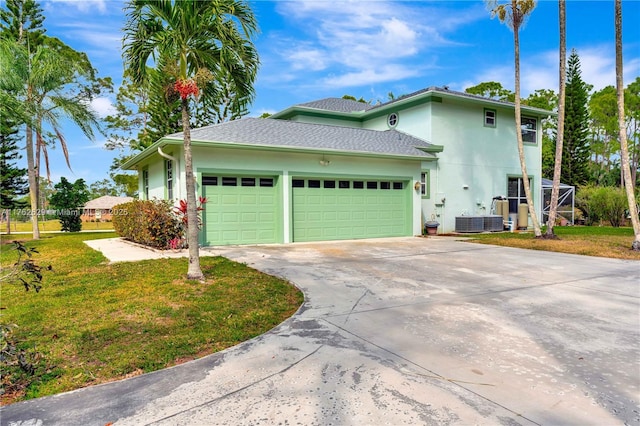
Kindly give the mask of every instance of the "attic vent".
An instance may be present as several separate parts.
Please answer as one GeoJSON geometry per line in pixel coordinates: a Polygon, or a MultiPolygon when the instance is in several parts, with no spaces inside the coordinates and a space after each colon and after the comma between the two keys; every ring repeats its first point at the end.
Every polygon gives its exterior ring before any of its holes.
{"type": "Polygon", "coordinates": [[[394,127],[397,125],[399,118],[397,113],[390,113],[388,117],[388,126],[390,127],[394,127]]]}

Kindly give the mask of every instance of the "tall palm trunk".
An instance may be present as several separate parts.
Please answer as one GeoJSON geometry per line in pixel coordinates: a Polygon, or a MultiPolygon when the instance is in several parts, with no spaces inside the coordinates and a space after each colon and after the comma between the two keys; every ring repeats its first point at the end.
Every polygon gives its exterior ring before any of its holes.
{"type": "Polygon", "coordinates": [[[33,130],[30,126],[26,126],[26,149],[27,159],[28,179],[29,185],[30,211],[33,235],[33,239],[39,239],[40,237],[37,214],[38,212],[38,172],[35,166],[35,158],[33,146],[33,130]]]}
{"type": "MultiPolygon", "coordinates": [[[[533,201],[526,165],[523,140],[521,130],[521,110],[520,87],[520,60],[519,37],[519,27],[522,17],[514,17],[514,24],[513,28],[514,34],[515,77],[515,110],[516,132],[518,150],[523,182],[528,206],[529,214],[530,214],[535,236],[540,238],[541,234],[540,227],[533,201]]],[[[512,0],[512,6],[514,13],[519,13],[516,0],[512,0]]]]}
{"type": "Polygon", "coordinates": [[[553,181],[548,222],[547,225],[546,237],[551,238],[555,237],[554,228],[557,212],[563,150],[565,105],[566,67],[566,7],[565,0],[559,0],[559,27],[560,35],[559,58],[559,90],[557,128],[557,133],[553,181]]]}
{"type": "Polygon", "coordinates": [[[619,133],[621,149],[621,166],[624,177],[624,181],[630,214],[635,238],[631,246],[633,250],[640,250],[640,223],[634,195],[634,181],[632,181],[629,160],[629,154],[625,120],[624,107],[623,65],[622,48],[622,5],[621,0],[615,0],[615,39],[616,61],[616,77],[617,99],[618,115],[619,133]]]}
{"type": "Polygon", "coordinates": [[[205,278],[200,267],[198,230],[198,215],[196,203],[195,182],[193,171],[192,154],[190,130],[189,109],[188,100],[185,96],[182,100],[182,114],[184,155],[185,173],[185,177],[187,197],[187,238],[189,254],[189,260],[187,278],[201,281],[205,278]]]}

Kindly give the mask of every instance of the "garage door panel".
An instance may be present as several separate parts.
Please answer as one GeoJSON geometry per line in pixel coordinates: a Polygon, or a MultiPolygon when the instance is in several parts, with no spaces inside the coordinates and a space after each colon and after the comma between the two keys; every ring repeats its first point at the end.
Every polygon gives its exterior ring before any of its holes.
{"type": "Polygon", "coordinates": [[[207,182],[217,182],[222,184],[207,184],[203,176],[203,194],[207,199],[203,216],[205,245],[249,244],[258,243],[272,243],[281,241],[279,223],[281,216],[281,207],[275,183],[277,178],[273,177],[270,185],[263,184],[264,178],[254,177],[220,177],[216,179],[206,179],[207,182]],[[225,185],[224,182],[237,182],[237,185],[225,185]]]}
{"type": "MultiPolygon", "coordinates": [[[[294,179],[292,194],[293,241],[306,241],[394,236],[408,236],[411,231],[411,194],[409,186],[404,182],[400,185],[393,185],[391,180],[365,180],[362,189],[354,188],[354,181],[349,181],[349,185],[328,184],[321,178],[311,178],[307,179],[294,179]]],[[[347,180],[333,178],[328,181],[338,182],[347,180]]]]}

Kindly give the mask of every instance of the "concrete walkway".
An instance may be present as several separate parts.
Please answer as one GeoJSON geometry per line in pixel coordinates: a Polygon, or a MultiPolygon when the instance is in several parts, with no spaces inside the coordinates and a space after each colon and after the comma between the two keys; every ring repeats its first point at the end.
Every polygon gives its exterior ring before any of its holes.
{"type": "MultiPolygon", "coordinates": [[[[390,239],[328,243],[212,248],[204,251],[225,256],[271,274],[287,278],[304,291],[307,300],[297,314],[267,334],[217,354],[165,370],[117,382],[7,406],[0,411],[2,425],[160,425],[315,424],[319,425],[418,424],[552,424],[640,424],[640,262],[606,259],[488,246],[437,238],[398,238],[390,239]]],[[[121,247],[122,258],[134,259],[133,248],[121,247]]]]}

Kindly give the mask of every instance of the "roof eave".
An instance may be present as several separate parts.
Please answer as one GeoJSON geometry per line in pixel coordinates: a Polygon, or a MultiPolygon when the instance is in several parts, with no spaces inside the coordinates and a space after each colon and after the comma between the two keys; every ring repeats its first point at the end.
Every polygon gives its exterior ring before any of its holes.
{"type": "MultiPolygon", "coordinates": [[[[199,146],[223,148],[236,149],[265,150],[265,151],[282,152],[319,153],[327,154],[331,153],[344,156],[355,156],[373,158],[389,158],[421,161],[425,161],[436,157],[432,155],[427,156],[417,155],[372,152],[366,151],[361,151],[343,150],[331,148],[301,147],[295,147],[279,145],[269,145],[233,142],[207,141],[192,140],[192,146],[199,146]]],[[[181,140],[175,140],[175,143],[181,143],[181,140]]],[[[420,150],[430,155],[431,153],[420,149],[420,150]]],[[[169,138],[164,140],[169,142],[169,138]]]]}

